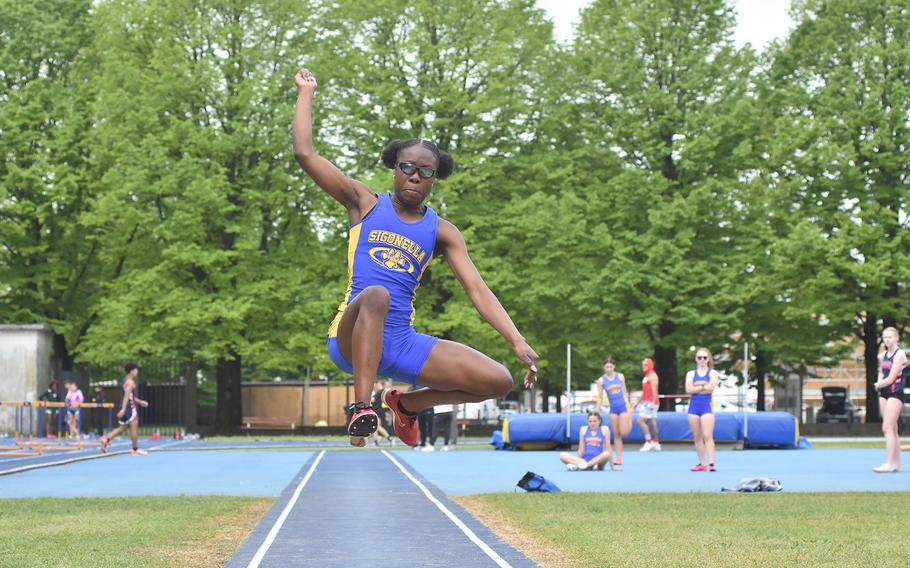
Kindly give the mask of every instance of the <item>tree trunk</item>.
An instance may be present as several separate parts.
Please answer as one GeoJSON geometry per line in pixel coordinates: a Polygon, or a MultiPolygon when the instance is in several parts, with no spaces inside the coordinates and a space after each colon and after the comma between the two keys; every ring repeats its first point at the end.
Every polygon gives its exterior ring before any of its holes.
{"type": "Polygon", "coordinates": [[[241,374],[242,364],[240,355],[231,351],[229,358],[218,358],[216,367],[217,392],[215,426],[217,432],[223,434],[232,434],[240,426],[242,417],[241,396],[241,374]]]}
{"type": "Polygon", "coordinates": [[[864,359],[866,375],[866,423],[880,422],[881,418],[879,413],[878,394],[873,384],[878,380],[878,353],[879,347],[876,323],[877,318],[875,314],[867,311],[863,327],[864,359]]]}
{"type": "Polygon", "coordinates": [[[74,357],[69,353],[65,336],[56,332],[53,336],[54,366],[56,371],[56,376],[61,376],[60,371],[74,371],[74,357]]]}
{"type": "Polygon", "coordinates": [[[549,405],[550,387],[548,379],[544,379],[541,383],[542,403],[542,413],[549,413],[549,405]]]}
{"type": "Polygon", "coordinates": [[[757,350],[755,354],[755,372],[757,384],[757,411],[765,411],[766,382],[765,380],[767,364],[764,352],[761,350],[757,350]]]}
{"type": "MultiPolygon", "coordinates": [[[[675,347],[669,347],[662,345],[663,339],[675,331],[675,324],[668,321],[662,321],[658,327],[659,336],[654,351],[655,370],[659,378],[659,393],[664,395],[681,393],[678,386],[679,380],[677,369],[677,355],[675,347]]],[[[671,411],[675,409],[675,399],[665,398],[660,400],[660,409],[664,411],[671,411]]]]}

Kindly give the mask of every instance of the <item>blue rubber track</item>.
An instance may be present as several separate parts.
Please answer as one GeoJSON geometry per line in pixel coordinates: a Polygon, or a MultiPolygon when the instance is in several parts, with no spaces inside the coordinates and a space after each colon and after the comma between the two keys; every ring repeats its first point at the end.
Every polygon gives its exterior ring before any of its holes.
{"type": "Polygon", "coordinates": [[[211,495],[276,497],[291,481],[301,466],[314,452],[260,451],[185,452],[152,450],[147,455],[133,456],[128,453],[71,463],[57,467],[46,467],[0,477],[0,498],[65,497],[101,497],[211,495]]]}
{"type": "Polygon", "coordinates": [[[717,472],[690,472],[689,468],[698,462],[694,451],[669,451],[640,453],[638,444],[627,444],[623,451],[624,471],[591,471],[567,472],[556,451],[476,452],[463,451],[443,453],[402,452],[402,459],[447,494],[453,496],[517,490],[516,483],[528,470],[540,474],[552,481],[563,491],[587,492],[718,492],[724,487],[733,487],[745,477],[768,477],[781,481],[785,492],[891,491],[910,491],[910,452],[904,452],[904,472],[893,474],[876,474],[871,469],[885,461],[885,449],[846,448],[835,449],[718,451],[716,455],[717,472]]]}
{"type": "MultiPolygon", "coordinates": [[[[473,541],[383,452],[328,452],[306,464],[226,566],[233,568],[263,567],[268,568],[298,567],[403,566],[472,568],[501,566],[528,567],[536,565],[501,540],[430,483],[405,466],[405,470],[426,487],[427,491],[494,553],[492,557],[473,541]],[[294,503],[276,533],[275,527],[290,503],[294,503]],[[304,478],[307,483],[298,491],[304,478]]],[[[398,461],[403,452],[394,452],[391,456],[398,461]]]]}

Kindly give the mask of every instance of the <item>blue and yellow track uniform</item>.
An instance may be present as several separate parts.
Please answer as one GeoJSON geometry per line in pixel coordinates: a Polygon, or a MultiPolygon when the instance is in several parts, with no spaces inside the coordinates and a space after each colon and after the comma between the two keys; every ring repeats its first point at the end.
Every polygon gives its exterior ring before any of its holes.
{"type": "Polygon", "coordinates": [[[608,378],[603,374],[601,378],[602,386],[607,395],[610,406],[610,414],[621,414],[627,412],[630,407],[630,405],[627,399],[619,373],[614,372],[612,377],[608,378]]]}
{"type": "MultiPolygon", "coordinates": [[[[688,414],[700,416],[706,414],[713,414],[713,400],[712,393],[700,393],[691,395],[688,414]]],[[[704,376],[699,375],[697,369],[693,371],[693,384],[710,382],[711,378],[711,369],[709,368],[704,376]]]]}
{"type": "MultiPolygon", "coordinates": [[[[893,398],[897,398],[903,402],[905,395],[904,385],[906,380],[910,374],[910,366],[904,365],[898,374],[894,382],[890,385],[878,390],[880,396],[886,399],[893,398]]],[[[896,350],[889,356],[886,351],[882,361],[882,374],[883,378],[887,378],[890,374],[894,358],[898,351],[896,350]]]]}
{"type": "Polygon", "coordinates": [[[591,432],[590,427],[586,427],[582,439],[584,443],[584,449],[582,457],[585,461],[589,461],[601,454],[604,450],[605,437],[600,427],[595,430],[597,431],[591,432]]]}
{"type": "Polygon", "coordinates": [[[416,332],[413,327],[414,313],[413,300],[422,276],[432,260],[437,238],[438,215],[428,206],[422,219],[412,223],[401,220],[395,210],[389,194],[378,195],[378,202],[366,216],[349,230],[348,258],[349,281],[345,296],[328,331],[327,344],[330,357],[338,368],[348,373],[353,373],[353,367],[340,353],[337,343],[337,329],[345,310],[366,287],[378,285],[384,287],[391,296],[383,334],[382,354],[378,371],[379,375],[414,384],[437,338],[416,332]]]}

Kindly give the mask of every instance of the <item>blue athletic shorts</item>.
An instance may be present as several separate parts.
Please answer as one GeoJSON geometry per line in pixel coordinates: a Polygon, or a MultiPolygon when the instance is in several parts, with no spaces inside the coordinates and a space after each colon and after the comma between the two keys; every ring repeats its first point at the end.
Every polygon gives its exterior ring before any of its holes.
{"type": "MultiPolygon", "coordinates": [[[[420,372],[438,338],[416,332],[412,326],[394,327],[386,327],[383,336],[382,356],[379,364],[378,375],[410,384],[415,385],[420,372]]],[[[327,346],[329,355],[333,362],[340,370],[352,374],[354,368],[340,353],[336,337],[327,337],[327,346]]]]}
{"type": "Polygon", "coordinates": [[[688,410],[688,414],[693,415],[700,416],[713,413],[712,402],[710,396],[701,395],[693,395],[691,398],[688,410]]]}
{"type": "Polygon", "coordinates": [[[625,398],[624,397],[617,400],[609,399],[610,407],[610,414],[619,415],[628,412],[628,408],[626,404],[625,398]]]}
{"type": "Polygon", "coordinates": [[[127,404],[125,413],[122,418],[118,418],[118,423],[121,425],[125,425],[129,424],[134,421],[138,421],[138,413],[134,409],[132,404],[127,404]]]}

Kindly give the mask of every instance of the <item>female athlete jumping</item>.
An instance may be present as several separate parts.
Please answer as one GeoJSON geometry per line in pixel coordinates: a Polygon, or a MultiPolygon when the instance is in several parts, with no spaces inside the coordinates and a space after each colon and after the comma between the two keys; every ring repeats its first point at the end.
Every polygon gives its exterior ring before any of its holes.
{"type": "Polygon", "coordinates": [[[408,445],[417,445],[416,415],[421,411],[434,405],[480,401],[503,396],[512,390],[513,380],[508,368],[468,346],[415,332],[413,327],[415,291],[432,259],[443,255],[481,316],[511,344],[518,359],[528,367],[523,381],[529,389],[536,381],[538,358],[480,275],[467,252],[466,242],[458,229],[424,204],[436,180],[450,176],[455,166],[451,157],[426,139],[395,140],[382,151],[382,163],[394,171],[392,193],[378,195],[362,183],[346,176],[333,164],[315,152],[312,141],[312,101],[318,82],[305,68],[296,74],[297,98],[293,129],[293,146],[296,159],[303,169],[322,189],[346,208],[349,225],[348,264],[349,278],[347,290],[327,334],[327,349],[336,366],[353,375],[355,393],[348,430],[353,445],[362,446],[378,424],[377,415],[370,405],[370,393],[378,374],[427,388],[404,393],[394,389],[383,392],[383,399],[393,412],[395,434],[408,445]]]}

